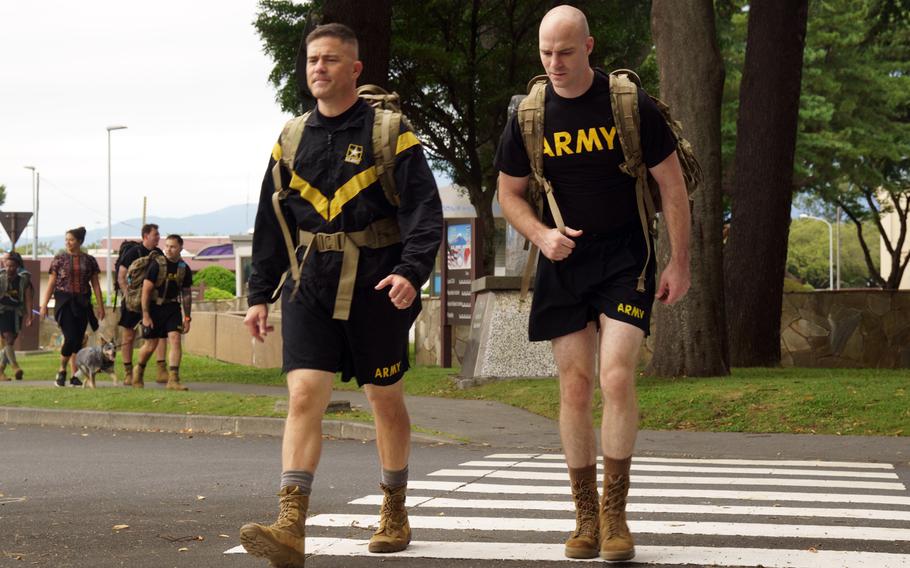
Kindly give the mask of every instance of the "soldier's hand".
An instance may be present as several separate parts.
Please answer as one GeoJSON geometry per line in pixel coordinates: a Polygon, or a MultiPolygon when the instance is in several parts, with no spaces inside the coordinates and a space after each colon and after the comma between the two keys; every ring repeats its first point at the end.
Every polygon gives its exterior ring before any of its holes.
{"type": "Polygon", "coordinates": [[[396,274],[392,274],[380,281],[375,287],[376,290],[380,290],[390,286],[389,297],[394,306],[399,309],[406,309],[410,307],[417,295],[417,291],[407,278],[396,274]]]}
{"type": "Polygon", "coordinates": [[[566,233],[562,234],[557,228],[548,229],[539,240],[538,247],[545,257],[553,261],[561,261],[568,257],[572,252],[576,245],[573,238],[582,236],[582,231],[566,227],[566,233]]]}
{"type": "Polygon", "coordinates": [[[684,296],[690,287],[690,273],[688,263],[682,264],[671,261],[666,267],[660,275],[658,287],[656,293],[656,298],[663,303],[667,305],[672,305],[684,296]]]}
{"type": "Polygon", "coordinates": [[[244,324],[253,338],[262,342],[268,333],[274,330],[274,327],[267,325],[268,312],[268,308],[267,304],[259,304],[250,306],[244,319],[244,324]]]}

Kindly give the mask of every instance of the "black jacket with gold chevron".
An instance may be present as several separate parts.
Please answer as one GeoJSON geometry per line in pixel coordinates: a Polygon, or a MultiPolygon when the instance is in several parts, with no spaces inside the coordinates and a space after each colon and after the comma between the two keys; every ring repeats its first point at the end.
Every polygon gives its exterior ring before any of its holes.
{"type": "MultiPolygon", "coordinates": [[[[416,136],[403,123],[397,145],[394,177],[401,204],[397,208],[389,202],[375,173],[372,139],[373,109],[359,98],[350,109],[335,117],[325,117],[315,109],[309,117],[294,162],[294,173],[281,168],[282,184],[292,191],[283,204],[289,227],[316,233],[356,232],[383,218],[397,217],[402,243],[378,249],[361,248],[356,281],[356,287],[374,286],[390,273],[404,276],[419,290],[432,270],[442,237],[442,209],[436,183],[416,136]]],[[[271,203],[274,186],[271,170],[280,157],[280,145],[276,145],[264,178],[254,227],[252,265],[249,281],[249,305],[267,303],[289,263],[282,233],[271,203]]],[[[340,276],[342,252],[326,252],[310,255],[302,271],[302,277],[336,287],[340,276]]],[[[298,261],[303,253],[302,246],[298,253],[298,261]]]]}

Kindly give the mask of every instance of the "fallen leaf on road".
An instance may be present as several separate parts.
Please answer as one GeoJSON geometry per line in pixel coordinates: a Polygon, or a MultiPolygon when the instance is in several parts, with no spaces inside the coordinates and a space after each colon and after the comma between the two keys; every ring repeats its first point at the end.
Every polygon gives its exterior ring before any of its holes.
{"type": "Polygon", "coordinates": [[[185,552],[189,550],[187,547],[182,547],[178,549],[178,552],[185,552]]]}
{"type": "Polygon", "coordinates": [[[218,536],[222,538],[230,538],[230,536],[226,534],[219,534],[218,536]]]}
{"type": "Polygon", "coordinates": [[[113,525],[112,529],[116,531],[128,529],[130,525],[123,524],[113,525]]]}
{"type": "Polygon", "coordinates": [[[197,495],[197,500],[204,500],[207,498],[204,496],[199,495],[198,497],[197,495]]]}

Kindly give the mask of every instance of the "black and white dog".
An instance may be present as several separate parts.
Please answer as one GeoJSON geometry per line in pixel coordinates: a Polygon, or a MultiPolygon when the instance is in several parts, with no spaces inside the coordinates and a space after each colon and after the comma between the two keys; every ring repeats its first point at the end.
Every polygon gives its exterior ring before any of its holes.
{"type": "Polygon", "coordinates": [[[111,341],[106,341],[101,345],[93,347],[85,347],[79,350],[76,356],[76,361],[77,371],[76,376],[80,376],[83,380],[83,387],[95,388],[95,376],[101,372],[107,373],[110,377],[114,386],[117,386],[117,377],[114,371],[114,364],[116,357],[116,345],[111,341]]]}

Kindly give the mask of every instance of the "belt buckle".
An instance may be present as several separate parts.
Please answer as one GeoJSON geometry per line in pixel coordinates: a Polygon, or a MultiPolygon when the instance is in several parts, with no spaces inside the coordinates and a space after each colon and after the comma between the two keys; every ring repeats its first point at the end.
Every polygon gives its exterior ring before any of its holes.
{"type": "Polygon", "coordinates": [[[342,232],[328,234],[324,233],[318,234],[322,241],[321,246],[318,248],[323,251],[343,251],[344,239],[344,233],[342,232]]]}

